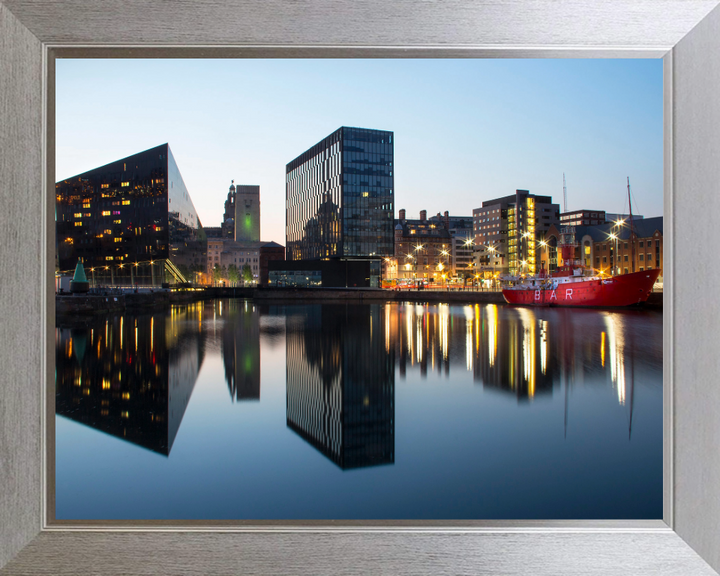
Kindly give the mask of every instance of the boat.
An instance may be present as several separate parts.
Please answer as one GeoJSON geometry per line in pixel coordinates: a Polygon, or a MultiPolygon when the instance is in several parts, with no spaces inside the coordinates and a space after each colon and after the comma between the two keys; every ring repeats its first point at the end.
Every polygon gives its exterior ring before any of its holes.
{"type": "MultiPolygon", "coordinates": [[[[543,270],[539,275],[522,278],[518,278],[502,290],[503,296],[508,304],[539,306],[621,307],[641,304],[647,300],[660,273],[660,268],[609,276],[593,274],[584,267],[581,261],[574,259],[576,245],[574,235],[576,228],[570,226],[561,228],[558,246],[563,263],[552,275],[547,275],[543,270]]],[[[630,225],[632,233],[632,208],[630,204],[630,225]]],[[[628,197],[630,197],[629,178],[628,180],[628,197]]]]}
{"type": "Polygon", "coordinates": [[[511,304],[541,306],[623,307],[646,302],[659,275],[659,269],[648,270],[603,278],[602,276],[587,276],[576,274],[565,276],[529,277],[503,289],[502,293],[506,301],[511,304]]]}

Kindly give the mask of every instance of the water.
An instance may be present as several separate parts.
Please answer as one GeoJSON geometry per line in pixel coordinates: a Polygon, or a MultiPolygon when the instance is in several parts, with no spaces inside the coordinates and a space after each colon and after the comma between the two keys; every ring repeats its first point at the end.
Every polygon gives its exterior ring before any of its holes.
{"type": "Polygon", "coordinates": [[[662,313],[638,310],[538,309],[490,305],[402,304],[310,304],[264,305],[242,300],[221,300],[171,308],[170,312],[115,315],[86,321],[59,321],[56,330],[56,518],[63,519],[648,519],[662,518],[662,313]]]}

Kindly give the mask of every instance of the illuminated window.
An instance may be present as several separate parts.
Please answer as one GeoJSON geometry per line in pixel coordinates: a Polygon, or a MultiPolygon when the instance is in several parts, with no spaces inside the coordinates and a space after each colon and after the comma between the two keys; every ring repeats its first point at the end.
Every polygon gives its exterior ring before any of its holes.
{"type": "Polygon", "coordinates": [[[75,222],[75,226],[78,227],[78,226],[82,226],[82,222],[75,222]]]}
{"type": "Polygon", "coordinates": [[[112,231],[109,229],[105,229],[104,232],[105,234],[112,235],[112,231]]]}
{"type": "Polygon", "coordinates": [[[130,183],[128,182],[122,182],[121,185],[121,187],[128,187],[130,183]]]}
{"type": "Polygon", "coordinates": [[[109,184],[101,184],[101,189],[105,189],[109,188],[109,184]]]}
{"type": "Polygon", "coordinates": [[[115,215],[120,215],[121,213],[122,212],[115,210],[117,211],[113,211],[112,214],[115,215]]]}
{"type": "Polygon", "coordinates": [[[130,200],[123,200],[122,203],[122,205],[130,205],[130,200]]]}
{"type": "Polygon", "coordinates": [[[107,256],[105,259],[108,261],[110,261],[114,259],[113,256],[107,256]]]}
{"type": "Polygon", "coordinates": [[[122,222],[122,220],[118,219],[114,220],[114,223],[117,224],[121,224],[122,222]]]}
{"type": "Polygon", "coordinates": [[[82,213],[74,213],[74,217],[76,218],[80,218],[82,217],[82,213]]]}
{"type": "Polygon", "coordinates": [[[84,217],[91,217],[91,213],[84,213],[84,217]]]}
{"type": "Polygon", "coordinates": [[[122,240],[123,239],[119,237],[115,237],[117,238],[114,238],[114,242],[121,242],[122,240]]]}
{"type": "Polygon", "coordinates": [[[102,211],[102,216],[107,216],[111,215],[111,212],[109,211],[102,211]]]}

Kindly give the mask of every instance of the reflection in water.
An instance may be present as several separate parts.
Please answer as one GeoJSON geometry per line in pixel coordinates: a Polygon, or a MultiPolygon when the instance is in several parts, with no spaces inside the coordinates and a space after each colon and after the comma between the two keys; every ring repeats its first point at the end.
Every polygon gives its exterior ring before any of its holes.
{"type": "MultiPolygon", "coordinates": [[[[644,323],[643,311],[601,311],[577,309],[541,309],[517,307],[479,306],[418,305],[408,304],[386,305],[386,351],[395,350],[399,361],[399,374],[404,378],[409,367],[419,366],[421,376],[426,377],[429,368],[449,376],[451,370],[472,371],[476,382],[487,388],[513,393],[519,399],[531,399],[538,394],[550,394],[556,386],[597,380],[599,374],[617,390],[618,403],[624,406],[626,399],[625,361],[629,354],[634,357],[634,351],[628,349],[627,338],[635,338],[638,326],[634,322],[644,323]]],[[[648,333],[647,347],[643,356],[651,365],[661,365],[661,331],[648,333]]]]}
{"type": "Polygon", "coordinates": [[[203,340],[193,326],[200,322],[197,307],[191,306],[182,311],[174,308],[169,316],[165,312],[139,315],[128,314],[57,326],[56,331],[56,413],[162,454],[169,455],[191,395],[204,357],[203,340]]]}
{"type": "Polygon", "coordinates": [[[222,330],[222,353],[226,379],[232,400],[260,400],[260,315],[251,301],[245,300],[232,300],[225,302],[225,307],[221,312],[224,320],[222,330]]]}
{"type": "Polygon", "coordinates": [[[250,300],[215,300],[152,313],[129,313],[81,321],[59,321],[56,330],[56,412],[85,426],[56,425],[56,480],[60,517],[157,518],[213,517],[217,513],[229,518],[549,518],[658,518],[662,512],[662,313],[638,310],[611,311],[444,304],[255,304],[250,300]],[[94,441],[98,430],[172,458],[146,458],[141,449],[116,452],[119,443],[94,441]],[[372,480],[372,497],[358,492],[358,469],[372,480]],[[533,494],[517,490],[517,480],[531,473],[535,482],[533,494]],[[232,491],[254,495],[248,499],[226,499],[232,491]],[[186,494],[197,495],[189,508],[186,494]]]}
{"type": "Polygon", "coordinates": [[[394,353],[385,351],[388,318],[385,306],[312,305],[287,309],[287,426],[342,468],[346,469],[394,463],[394,353]]]}
{"type": "MultiPolygon", "coordinates": [[[[267,342],[285,337],[287,356],[286,379],[287,425],[344,469],[394,462],[394,378],[396,357],[401,378],[417,367],[424,379],[430,370],[449,378],[451,369],[472,372],[474,381],[487,389],[508,392],[525,401],[564,385],[567,418],[567,388],[586,382],[608,382],[616,391],[618,405],[625,405],[634,385],[635,338],[643,336],[643,361],[661,367],[661,333],[644,328],[642,312],[624,312],[469,305],[422,304],[258,306],[248,300],[219,301],[172,307],[169,313],[127,314],[56,327],[57,389],[57,413],[163,454],[169,454],[191,394],[207,348],[221,354],[231,400],[260,400],[261,333],[267,342]],[[626,377],[626,357],[633,358],[631,378],[626,377]]],[[[633,407],[630,401],[630,428],[633,407]]]]}

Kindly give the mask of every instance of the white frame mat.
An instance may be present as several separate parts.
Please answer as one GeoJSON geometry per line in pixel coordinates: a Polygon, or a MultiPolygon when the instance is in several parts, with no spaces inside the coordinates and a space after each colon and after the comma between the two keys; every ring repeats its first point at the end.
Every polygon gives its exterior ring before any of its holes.
{"type": "Polygon", "coordinates": [[[720,569],[720,388],[715,381],[720,365],[715,345],[720,309],[713,301],[712,286],[720,286],[720,269],[708,258],[720,205],[720,0],[531,0],[292,0],[65,0],[0,0],[0,574],[225,574],[229,573],[356,574],[561,574],[710,576],[720,569]],[[665,85],[664,472],[664,520],[637,522],[419,522],[107,523],[61,524],[53,521],[54,413],[54,322],[53,260],[54,252],[54,66],[56,57],[648,57],[664,59],[665,85]]]}

